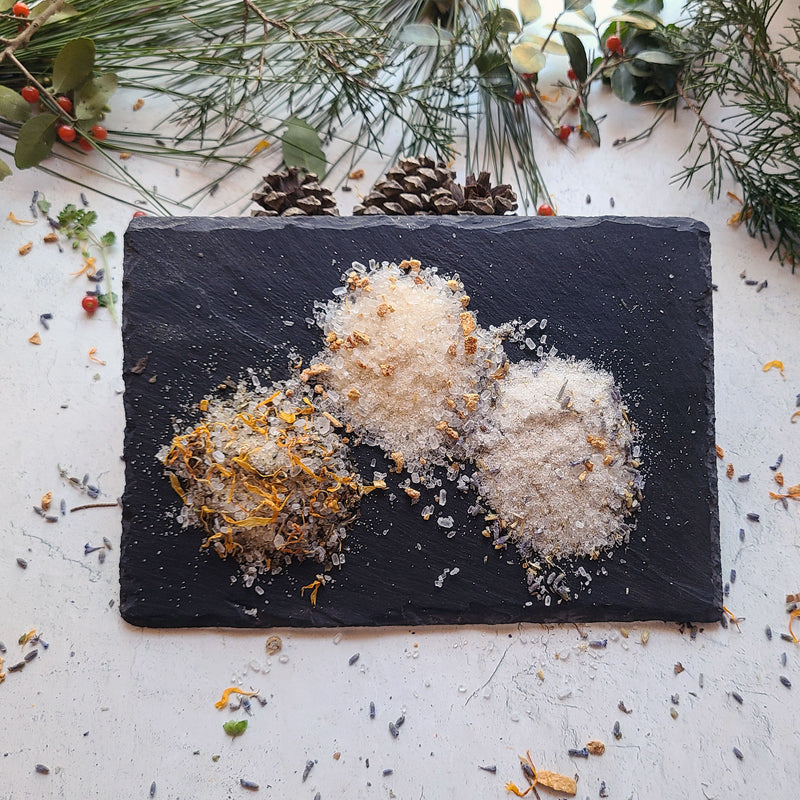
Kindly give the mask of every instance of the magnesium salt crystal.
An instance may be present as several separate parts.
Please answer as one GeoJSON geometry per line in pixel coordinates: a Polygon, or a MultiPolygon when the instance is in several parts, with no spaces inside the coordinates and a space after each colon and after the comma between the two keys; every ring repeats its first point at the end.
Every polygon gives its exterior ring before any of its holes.
{"type": "Polygon", "coordinates": [[[624,518],[637,506],[641,498],[642,478],[631,460],[634,435],[626,419],[626,411],[612,375],[588,363],[550,357],[541,363],[522,362],[511,366],[506,380],[500,386],[496,406],[487,416],[485,433],[481,433],[478,479],[481,495],[501,518],[523,559],[554,558],[589,555],[627,540],[631,526],[624,518]]]}

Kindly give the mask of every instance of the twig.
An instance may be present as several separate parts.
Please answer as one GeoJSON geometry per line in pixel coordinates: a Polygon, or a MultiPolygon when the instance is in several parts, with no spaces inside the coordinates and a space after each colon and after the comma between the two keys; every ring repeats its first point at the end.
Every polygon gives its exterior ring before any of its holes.
{"type": "MultiPolygon", "coordinates": [[[[62,9],[67,0],[51,0],[50,5],[34,20],[30,22],[22,32],[9,42],[5,48],[0,54],[0,62],[11,56],[16,49],[25,47],[33,35],[49,18],[62,9]]],[[[18,64],[15,59],[12,59],[18,64]]]]}
{"type": "Polygon", "coordinates": [[[86,504],[77,506],[70,509],[70,513],[71,512],[94,508],[111,508],[120,507],[118,502],[113,503],[106,503],[86,504]]]}

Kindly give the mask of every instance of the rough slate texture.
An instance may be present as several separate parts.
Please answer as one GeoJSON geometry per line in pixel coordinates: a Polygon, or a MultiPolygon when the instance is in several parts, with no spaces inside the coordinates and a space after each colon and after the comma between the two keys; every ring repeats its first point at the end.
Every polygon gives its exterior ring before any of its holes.
{"type": "MultiPolygon", "coordinates": [[[[708,230],[703,224],[688,219],[558,218],[465,218],[451,219],[408,218],[260,219],[136,219],[126,235],[123,321],[126,425],[126,478],[120,575],[122,616],[132,624],[148,626],[226,626],[245,627],[485,623],[657,619],[712,622],[721,616],[719,532],[714,444],[713,352],[708,230]],[[451,483],[445,512],[455,517],[457,536],[451,540],[431,521],[426,524],[399,491],[395,503],[376,491],[363,500],[361,518],[350,533],[346,564],[313,609],[298,589],[318,571],[313,564],[262,581],[263,597],[230,578],[238,574],[236,564],[199,549],[201,532],[181,531],[174,519],[180,504],[156,460],[156,453],[171,437],[176,416],[188,424],[199,417],[191,408],[225,379],[270,367],[273,380],[287,377],[287,343],[308,360],[320,347],[319,330],[306,324],[315,300],[327,299],[353,260],[397,260],[413,256],[445,273],[460,273],[482,325],[547,317],[548,345],[611,370],[627,396],[634,421],[644,430],[645,501],[630,544],[602,562],[585,562],[590,575],[605,567],[575,601],[547,606],[529,596],[515,552],[497,553],[479,533],[481,517],[471,520],[451,483]],[[438,590],[433,583],[445,567],[461,569],[438,590]],[[130,370],[144,354],[150,358],[144,375],[130,370]]],[[[371,457],[386,472],[381,454],[368,449],[358,459],[367,476],[371,457]]],[[[513,361],[526,356],[513,344],[507,348],[513,361]]]]}

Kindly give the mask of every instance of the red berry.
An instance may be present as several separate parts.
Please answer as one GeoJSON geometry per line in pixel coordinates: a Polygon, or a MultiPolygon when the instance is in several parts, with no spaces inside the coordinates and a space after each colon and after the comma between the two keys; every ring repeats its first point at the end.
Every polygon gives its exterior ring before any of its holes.
{"type": "Polygon", "coordinates": [[[87,314],[92,315],[96,311],[99,306],[99,302],[96,296],[91,295],[87,295],[83,297],[81,304],[83,308],[87,314]]]}
{"type": "Polygon", "coordinates": [[[538,216],[554,216],[555,213],[550,205],[546,204],[543,204],[538,207],[537,212],[538,216]]]}
{"type": "Polygon", "coordinates": [[[139,210],[138,210],[133,213],[132,217],[135,218],[142,217],[147,215],[145,211],[139,210]]]}
{"type": "Polygon", "coordinates": [[[15,16],[22,17],[28,17],[30,13],[30,10],[27,4],[23,2],[16,2],[13,6],[12,11],[15,16]]]}
{"type": "Polygon", "coordinates": [[[560,126],[557,133],[558,138],[563,141],[566,142],[569,138],[572,132],[571,126],[565,124],[560,126]]]}
{"type": "Polygon", "coordinates": [[[106,140],[108,133],[106,128],[100,125],[94,125],[91,129],[91,133],[94,138],[99,141],[106,140]]]}
{"type": "Polygon", "coordinates": [[[82,137],[80,137],[77,142],[79,147],[86,152],[89,152],[94,149],[94,145],[89,141],[82,137]]]}
{"type": "Polygon", "coordinates": [[[611,35],[606,39],[605,46],[608,51],[614,53],[621,55],[623,54],[623,49],[620,37],[616,35],[611,35]]]}
{"type": "Polygon", "coordinates": [[[575,72],[571,67],[567,72],[567,76],[570,81],[575,81],[577,80],[577,76],[575,72]]]}
{"type": "Polygon", "coordinates": [[[522,105],[524,98],[524,93],[519,89],[515,91],[513,98],[514,103],[518,105],[522,105]]]}
{"type": "Polygon", "coordinates": [[[59,125],[56,132],[58,136],[63,142],[68,143],[73,142],[76,137],[76,131],[72,126],[66,125],[59,125]]]}
{"type": "Polygon", "coordinates": [[[26,86],[21,89],[20,93],[24,100],[30,103],[34,103],[38,102],[40,96],[37,88],[32,86],[26,86]]]}
{"type": "Polygon", "coordinates": [[[64,112],[68,113],[72,112],[73,104],[69,97],[65,96],[60,96],[56,98],[56,102],[64,112]]]}

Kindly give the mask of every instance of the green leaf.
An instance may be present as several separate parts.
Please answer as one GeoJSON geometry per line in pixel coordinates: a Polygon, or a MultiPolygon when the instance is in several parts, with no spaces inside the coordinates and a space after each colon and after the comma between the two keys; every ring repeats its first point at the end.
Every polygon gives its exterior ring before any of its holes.
{"type": "Polygon", "coordinates": [[[624,63],[617,66],[614,70],[611,76],[611,86],[615,95],[622,100],[629,103],[633,102],[636,96],[636,91],[634,79],[624,63]]]}
{"type": "Polygon", "coordinates": [[[590,4],[591,0],[564,0],[564,11],[579,11],[583,9],[590,4]]]}
{"type": "Polygon", "coordinates": [[[0,0],[0,12],[8,11],[12,8],[16,0],[0,0]]]}
{"type": "Polygon", "coordinates": [[[97,120],[103,116],[110,98],[117,89],[118,80],[116,75],[112,73],[103,73],[87,81],[75,91],[75,116],[80,120],[97,120]]]}
{"type": "Polygon", "coordinates": [[[587,5],[586,7],[576,12],[578,14],[587,20],[590,24],[594,26],[596,22],[596,13],[591,5],[587,5]]]}
{"type": "Polygon", "coordinates": [[[593,143],[599,146],[600,144],[600,133],[596,122],[594,119],[585,108],[583,105],[579,109],[581,128],[582,132],[585,132],[590,138],[593,143]]]}
{"type": "Polygon", "coordinates": [[[100,236],[100,242],[103,247],[108,247],[113,246],[116,240],[116,236],[114,232],[110,231],[100,236]]]}
{"type": "Polygon", "coordinates": [[[6,162],[0,159],[0,181],[12,174],[10,167],[6,163],[6,162]]]}
{"type": "Polygon", "coordinates": [[[46,199],[41,193],[40,196],[36,203],[37,207],[43,214],[47,215],[49,212],[52,204],[48,201],[46,199]]]}
{"type": "Polygon", "coordinates": [[[571,67],[575,73],[578,80],[582,83],[586,81],[588,74],[588,59],[583,44],[577,36],[571,33],[562,31],[561,35],[564,45],[567,50],[571,67]]]}
{"type": "Polygon", "coordinates": [[[617,15],[608,19],[607,22],[613,25],[615,22],[626,22],[641,30],[652,31],[658,26],[658,21],[644,14],[630,13],[617,15]]]}
{"type": "Polygon", "coordinates": [[[512,67],[516,72],[523,74],[537,74],[543,69],[546,63],[546,57],[539,47],[532,43],[521,43],[513,46],[510,51],[510,56],[512,67]]]}
{"type": "Polygon", "coordinates": [[[519,21],[515,13],[507,8],[500,8],[497,13],[497,19],[499,23],[499,31],[507,33],[519,33],[521,29],[519,21]]]}
{"type": "Polygon", "coordinates": [[[482,87],[492,93],[510,100],[515,90],[514,77],[501,53],[494,52],[481,54],[474,62],[479,74],[482,87]]]}
{"type": "Polygon", "coordinates": [[[10,121],[19,122],[23,122],[30,118],[31,112],[30,104],[22,98],[20,94],[7,87],[0,85],[0,116],[10,121]]]}
{"type": "MultiPolygon", "coordinates": [[[[111,292],[113,293],[104,293],[95,295],[98,301],[99,307],[109,308],[118,301],[118,294],[111,292]]],[[[231,734],[235,736],[240,734],[231,734]]],[[[246,720],[245,722],[245,728],[246,726],[246,720]]]]}
{"type": "MultiPolygon", "coordinates": [[[[46,24],[69,18],[80,13],[75,7],[69,4],[65,4],[61,9],[46,19],[43,24],[46,24]]],[[[50,4],[44,3],[38,3],[31,11],[29,18],[31,20],[37,19],[48,6],[50,4]]],[[[12,4],[15,1],[11,0],[12,4]]]]}
{"type": "Polygon", "coordinates": [[[633,10],[655,15],[660,14],[663,9],[663,0],[617,0],[613,7],[617,9],[625,12],[633,10]]]}
{"type": "Polygon", "coordinates": [[[578,36],[594,36],[594,32],[587,28],[559,22],[555,25],[555,29],[559,32],[564,32],[571,33],[578,36]]]}
{"type": "Polygon", "coordinates": [[[24,123],[18,132],[14,158],[16,166],[20,169],[32,167],[37,165],[50,154],[56,136],[54,127],[54,123],[57,119],[56,115],[48,113],[41,113],[24,123]]]}
{"type": "Polygon", "coordinates": [[[70,41],[65,44],[57,56],[53,68],[53,88],[56,93],[69,91],[77,88],[89,77],[94,67],[95,55],[95,44],[90,38],[79,38],[70,41]]]}
{"type": "Polygon", "coordinates": [[[543,47],[545,53],[559,55],[567,55],[566,48],[552,37],[548,40],[543,36],[537,34],[525,32],[517,39],[517,43],[523,43],[534,44],[541,51],[543,47]]]}
{"type": "Polygon", "coordinates": [[[400,30],[398,38],[402,42],[413,45],[420,46],[430,46],[437,47],[444,43],[449,42],[452,38],[452,34],[447,30],[425,23],[411,23],[406,25],[400,30]]]}
{"type": "Polygon", "coordinates": [[[541,6],[538,0],[518,0],[518,7],[523,24],[527,24],[536,20],[542,15],[541,6]]]}
{"type": "Polygon", "coordinates": [[[634,58],[651,64],[674,65],[681,63],[665,51],[649,49],[650,50],[643,50],[635,54],[634,58]]]}
{"type": "Polygon", "coordinates": [[[248,727],[248,720],[231,720],[223,724],[223,729],[225,733],[232,737],[236,737],[242,735],[248,727]]]}
{"type": "Polygon", "coordinates": [[[284,164],[288,167],[294,166],[304,168],[307,172],[315,173],[321,178],[325,174],[327,167],[326,157],[321,147],[320,138],[316,130],[307,123],[297,117],[293,116],[286,121],[286,131],[282,139],[282,148],[284,164]]]}

